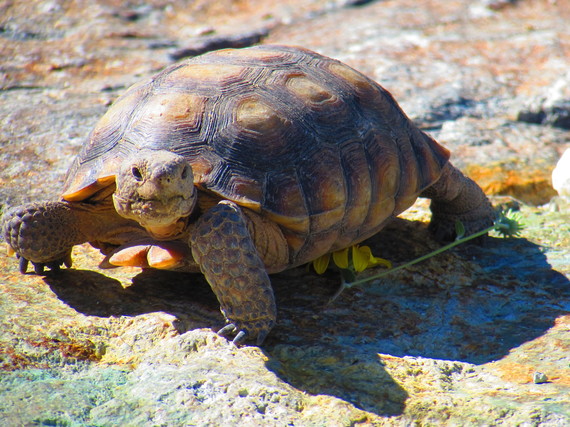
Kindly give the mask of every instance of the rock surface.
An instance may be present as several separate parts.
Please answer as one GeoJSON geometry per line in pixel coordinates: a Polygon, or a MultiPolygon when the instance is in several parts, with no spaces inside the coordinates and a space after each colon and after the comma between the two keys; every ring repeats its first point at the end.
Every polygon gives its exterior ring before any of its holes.
{"type": "Polygon", "coordinates": [[[568,198],[570,195],[570,149],[567,149],[563,154],[552,173],[552,181],[554,189],[556,190],[559,196],[568,198]]]}
{"type": "MultiPolygon", "coordinates": [[[[370,75],[391,91],[409,115],[453,151],[453,162],[477,180],[489,194],[510,195],[524,202],[505,202],[520,207],[526,227],[520,239],[490,238],[486,246],[465,245],[365,286],[345,291],[334,303],[326,304],[340,284],[335,271],[319,276],[301,267],[272,277],[279,308],[279,323],[262,347],[235,348],[213,332],[223,321],[214,296],[201,276],[127,269],[97,270],[101,255],[86,245],[74,249],[75,268],[46,276],[19,275],[15,259],[0,255],[0,418],[8,425],[299,425],[570,425],[570,217],[567,204],[549,201],[556,193],[549,178],[561,154],[570,146],[570,54],[570,1],[524,0],[508,2],[470,1],[346,1],[296,0],[277,5],[268,1],[103,1],[84,3],[50,0],[6,3],[0,7],[0,205],[4,206],[57,196],[70,161],[103,111],[127,86],[172,62],[173,58],[220,46],[237,46],[255,42],[299,44],[337,58],[370,75]]],[[[421,202],[369,242],[375,255],[400,263],[438,248],[426,230],[427,207],[421,202]]]]}

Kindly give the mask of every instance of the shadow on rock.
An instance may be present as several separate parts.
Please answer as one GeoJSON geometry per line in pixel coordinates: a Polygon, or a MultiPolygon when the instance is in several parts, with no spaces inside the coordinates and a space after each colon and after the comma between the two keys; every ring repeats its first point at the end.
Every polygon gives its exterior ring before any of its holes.
{"type": "MultiPolygon", "coordinates": [[[[320,276],[302,267],[271,276],[278,306],[278,323],[263,346],[282,344],[300,345],[332,342],[344,348],[358,349],[364,353],[418,356],[480,364],[501,358],[514,348],[543,334],[560,314],[566,313],[570,303],[570,284],[567,278],[549,265],[542,248],[525,239],[488,238],[486,246],[465,245],[382,279],[381,283],[374,283],[346,291],[331,305],[326,304],[340,284],[340,276],[334,271],[320,276]]],[[[181,331],[199,327],[221,326],[223,322],[216,299],[203,276],[163,271],[146,270],[134,277],[131,286],[124,289],[118,281],[93,271],[66,270],[60,274],[47,276],[45,280],[62,301],[86,315],[107,316],[133,315],[163,311],[178,317],[184,327],[181,331]]],[[[430,236],[424,224],[399,219],[369,241],[375,255],[400,263],[429,252],[439,246],[430,236]]]]}
{"type": "MultiPolygon", "coordinates": [[[[543,335],[553,325],[556,318],[569,312],[570,306],[570,282],[567,277],[552,268],[545,255],[545,249],[525,239],[495,239],[488,240],[486,247],[471,246],[459,249],[458,253],[479,267],[469,288],[464,290],[458,289],[451,293],[446,309],[450,323],[449,332],[463,341],[457,352],[441,353],[442,358],[450,358],[475,363],[483,363],[498,359],[508,354],[510,350],[543,335]]],[[[430,357],[440,357],[437,353],[430,357]]]]}
{"type": "Polygon", "coordinates": [[[46,276],[44,280],[61,300],[82,314],[101,317],[122,316],[131,316],[160,311],[174,315],[178,318],[177,328],[181,334],[192,329],[221,325],[223,321],[218,308],[218,302],[202,275],[160,271],[146,270],[133,277],[131,286],[124,288],[119,281],[94,271],[70,269],[46,276]]]}
{"type": "MultiPolygon", "coordinates": [[[[564,275],[554,270],[548,262],[543,248],[525,239],[487,238],[485,246],[469,245],[459,246],[453,251],[412,267],[396,278],[387,277],[380,283],[363,289],[361,296],[356,293],[357,300],[347,302],[375,307],[375,315],[371,318],[381,319],[378,325],[379,330],[371,341],[376,351],[399,356],[409,355],[460,361],[479,364],[498,359],[508,354],[510,350],[538,337],[551,327],[558,316],[566,313],[570,298],[570,283],[564,275]]],[[[381,235],[377,236],[373,242],[382,256],[387,247],[399,255],[429,242],[429,237],[421,224],[400,221],[381,235]]],[[[407,259],[430,251],[426,247],[407,259]]]]}
{"type": "MultiPolygon", "coordinates": [[[[570,306],[570,281],[550,266],[542,248],[525,239],[488,238],[485,246],[466,245],[365,287],[346,291],[332,304],[325,304],[340,284],[340,277],[335,272],[317,276],[304,269],[297,269],[272,277],[280,311],[279,323],[263,346],[269,358],[267,367],[292,386],[313,395],[328,395],[347,401],[362,409],[382,415],[402,414],[408,394],[386,370],[379,354],[398,357],[409,356],[482,364],[499,359],[520,345],[543,335],[570,306]]],[[[399,220],[368,242],[376,255],[401,262],[418,257],[438,247],[422,224],[399,220]]]]}
{"type": "Polygon", "coordinates": [[[324,395],[336,397],[351,404],[360,409],[385,416],[394,416],[401,415],[405,408],[405,402],[410,395],[398,384],[386,370],[379,356],[374,353],[363,353],[332,345],[299,346],[277,345],[269,349],[266,353],[270,359],[267,363],[267,367],[274,372],[282,379],[293,386],[311,395],[324,395]]]}
{"type": "MultiPolygon", "coordinates": [[[[515,348],[544,334],[561,314],[566,314],[570,303],[570,283],[564,275],[552,269],[541,247],[525,239],[488,238],[485,246],[465,245],[392,275],[385,276],[381,281],[345,291],[332,305],[325,304],[340,284],[340,277],[334,273],[327,276],[310,276],[306,271],[298,272],[298,279],[279,274],[273,280],[280,310],[280,320],[273,336],[283,343],[301,344],[323,341],[331,342],[360,351],[401,356],[416,356],[481,364],[501,358],[515,348]],[[291,289],[292,280],[296,285],[291,289]]],[[[368,242],[376,255],[399,263],[423,255],[440,246],[432,240],[423,224],[399,220],[368,242]]]]}
{"type": "MultiPolygon", "coordinates": [[[[318,276],[304,266],[271,276],[278,306],[278,323],[262,347],[268,358],[267,367],[287,383],[310,394],[334,396],[365,410],[384,415],[401,415],[408,395],[384,367],[380,354],[402,357],[411,356],[483,364],[503,357],[513,349],[544,334],[560,314],[566,314],[570,305],[570,283],[564,275],[552,269],[542,248],[525,239],[488,238],[486,246],[465,245],[384,278],[379,282],[346,291],[332,304],[326,304],[340,284],[340,276],[334,270],[318,276]]],[[[170,313],[180,319],[180,331],[223,325],[218,302],[202,276],[159,271],[145,271],[133,278],[133,284],[125,289],[118,281],[96,272],[68,270],[59,275],[48,276],[45,280],[60,299],[84,314],[100,316],[134,315],[158,311],[170,313]]],[[[398,219],[368,242],[375,255],[400,263],[425,254],[441,246],[430,237],[425,224],[398,219]]]]}

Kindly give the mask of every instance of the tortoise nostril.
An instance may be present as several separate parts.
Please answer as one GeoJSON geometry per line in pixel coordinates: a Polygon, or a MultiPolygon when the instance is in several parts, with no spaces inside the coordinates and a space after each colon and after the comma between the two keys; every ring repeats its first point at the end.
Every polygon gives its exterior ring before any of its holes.
{"type": "Polygon", "coordinates": [[[136,181],[142,181],[142,175],[140,169],[137,167],[132,167],[131,172],[136,181]]]}
{"type": "Polygon", "coordinates": [[[185,166],[182,171],[181,176],[181,177],[183,180],[187,179],[189,170],[188,166],[185,166]]]}

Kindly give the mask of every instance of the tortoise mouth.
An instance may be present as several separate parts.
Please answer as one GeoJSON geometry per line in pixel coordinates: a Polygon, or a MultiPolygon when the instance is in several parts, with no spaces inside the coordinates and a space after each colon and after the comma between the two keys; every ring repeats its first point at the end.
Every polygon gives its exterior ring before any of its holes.
{"type": "Polygon", "coordinates": [[[185,218],[181,218],[173,223],[165,226],[146,226],[145,228],[150,235],[154,238],[159,239],[167,239],[172,238],[182,233],[186,226],[185,218]]]}
{"type": "Polygon", "coordinates": [[[182,232],[186,225],[186,219],[192,212],[196,203],[196,197],[186,198],[179,196],[172,197],[165,200],[138,198],[129,198],[123,197],[115,193],[113,196],[113,200],[117,213],[124,218],[131,219],[137,222],[149,232],[153,237],[160,238],[164,238],[173,236],[182,232]]]}

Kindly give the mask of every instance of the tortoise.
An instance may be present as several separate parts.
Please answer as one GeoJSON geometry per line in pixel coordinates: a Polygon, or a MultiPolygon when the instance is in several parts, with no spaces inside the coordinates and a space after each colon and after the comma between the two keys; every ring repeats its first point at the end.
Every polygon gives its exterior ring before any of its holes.
{"type": "Polygon", "coordinates": [[[25,273],[30,260],[38,273],[70,264],[72,246],[89,242],[106,256],[101,267],[122,265],[203,272],[217,297],[227,324],[218,332],[238,343],[254,339],[260,345],[276,321],[276,306],[268,274],[279,272],[311,261],[327,253],[354,245],[378,233],[389,221],[412,205],[418,196],[432,198],[430,228],[439,239],[452,239],[456,220],[462,221],[468,233],[491,226],[495,212],[481,188],[449,163],[450,152],[413,124],[386,89],[343,63],[300,47],[262,45],[248,48],[218,50],[176,63],[128,89],[100,119],[68,171],[60,201],[34,202],[7,210],[3,220],[3,236],[20,259],[20,272],[25,273]]]}

